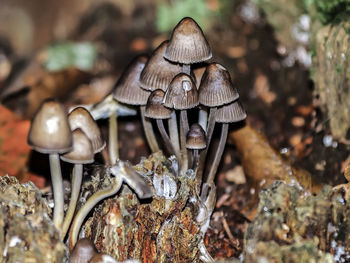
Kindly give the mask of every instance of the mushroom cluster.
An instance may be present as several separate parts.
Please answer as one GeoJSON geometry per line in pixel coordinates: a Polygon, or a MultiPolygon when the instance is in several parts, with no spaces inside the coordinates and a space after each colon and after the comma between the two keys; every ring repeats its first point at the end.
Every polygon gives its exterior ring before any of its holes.
{"type": "Polygon", "coordinates": [[[222,124],[220,140],[206,179],[207,184],[212,185],[224,149],[228,132],[229,123],[239,122],[246,118],[246,114],[239,100],[239,95],[231,80],[229,72],[221,65],[215,62],[206,63],[212,56],[210,47],[200,27],[192,18],[185,17],[175,27],[169,40],[162,42],[153,52],[149,58],[143,55],[136,57],[127,68],[114,88],[113,96],[118,102],[130,105],[139,105],[141,117],[147,140],[152,152],[158,151],[163,144],[165,153],[176,156],[179,167],[177,172],[184,173],[190,168],[196,172],[199,193],[208,151],[216,122],[222,124]],[[160,135],[162,142],[157,141],[157,131],[160,135]],[[152,122],[156,124],[158,131],[154,130],[152,122]],[[163,124],[165,119],[168,125],[163,124]],[[193,122],[190,127],[189,120],[193,122]]]}

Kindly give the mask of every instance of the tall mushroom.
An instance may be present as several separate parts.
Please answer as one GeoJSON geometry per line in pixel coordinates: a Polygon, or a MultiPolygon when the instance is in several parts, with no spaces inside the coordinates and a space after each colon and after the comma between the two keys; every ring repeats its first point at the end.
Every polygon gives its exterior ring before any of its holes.
{"type": "MultiPolygon", "coordinates": [[[[153,91],[157,89],[161,89],[165,92],[173,78],[178,74],[182,72],[182,68],[179,64],[173,63],[167,60],[163,56],[169,42],[170,41],[166,40],[161,43],[153,52],[150,57],[141,73],[140,79],[141,87],[146,90],[153,91]]],[[[174,111],[168,121],[169,131],[170,138],[177,156],[178,157],[180,150],[178,129],[176,115],[174,111]]]]}
{"type": "Polygon", "coordinates": [[[246,118],[246,113],[243,108],[239,101],[236,101],[218,108],[216,115],[216,122],[222,123],[221,135],[218,147],[215,154],[214,160],[211,166],[206,182],[208,185],[212,184],[219,164],[224,150],[227,138],[229,123],[239,122],[246,118]]]}
{"type": "Polygon", "coordinates": [[[61,156],[61,159],[66,162],[74,164],[73,172],[72,174],[71,195],[69,205],[64,221],[62,229],[62,239],[65,236],[69,227],[75,211],[77,202],[79,195],[82,181],[83,173],[83,164],[89,164],[94,162],[94,154],[93,147],[91,142],[82,129],[78,128],[73,131],[73,150],[61,156]]]}
{"type": "Polygon", "coordinates": [[[184,73],[179,73],[181,74],[176,75],[172,81],[169,85],[168,89],[164,97],[164,106],[176,110],[180,110],[180,131],[181,153],[181,171],[183,172],[187,170],[188,166],[188,158],[186,146],[186,136],[189,129],[188,119],[187,114],[187,110],[196,107],[198,104],[198,92],[194,80],[188,75],[184,73]]]}
{"type": "Polygon", "coordinates": [[[149,120],[145,118],[145,106],[150,92],[141,88],[140,80],[139,82],[141,71],[143,70],[148,59],[148,57],[144,55],[140,55],[133,60],[126,69],[123,73],[116,85],[113,91],[113,95],[116,100],[122,103],[130,105],[135,105],[140,106],[140,112],[144,130],[146,137],[148,143],[152,151],[155,152],[159,150],[158,142],[157,141],[153,129],[152,124],[149,120]]]}
{"type": "Polygon", "coordinates": [[[45,100],[33,118],[28,136],[28,143],[34,150],[45,154],[49,154],[50,166],[54,200],[54,213],[53,220],[54,224],[59,231],[61,231],[64,215],[64,201],[62,177],[61,172],[59,154],[67,152],[72,149],[72,135],[66,114],[61,104],[54,100],[45,100]]]}
{"type": "Polygon", "coordinates": [[[145,116],[151,119],[155,119],[160,133],[163,140],[166,148],[169,153],[171,154],[175,154],[178,159],[179,157],[179,152],[175,152],[174,148],[174,144],[170,139],[165,129],[163,122],[164,119],[170,119],[173,111],[163,105],[163,100],[165,92],[161,89],[157,89],[157,90],[152,91],[147,101],[145,116]]]}
{"type": "Polygon", "coordinates": [[[210,59],[212,55],[210,47],[201,29],[197,23],[193,19],[189,17],[185,17],[177,24],[173,31],[167,47],[165,51],[164,57],[170,61],[184,65],[183,66],[183,72],[190,75],[190,65],[196,63],[203,62],[210,59]]]}

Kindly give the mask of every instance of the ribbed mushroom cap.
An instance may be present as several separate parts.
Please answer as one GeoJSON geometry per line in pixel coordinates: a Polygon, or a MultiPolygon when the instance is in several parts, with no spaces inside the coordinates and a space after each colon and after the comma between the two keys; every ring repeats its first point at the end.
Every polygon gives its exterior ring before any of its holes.
{"type": "Polygon", "coordinates": [[[188,75],[184,73],[181,73],[174,77],[168,88],[164,97],[164,106],[178,110],[183,110],[190,109],[195,107],[199,104],[198,99],[198,92],[194,80],[188,75]]]}
{"type": "Polygon", "coordinates": [[[88,263],[97,253],[96,249],[94,245],[90,239],[86,238],[81,238],[83,239],[78,240],[73,250],[70,255],[69,262],[72,263],[88,263]]]}
{"type": "Polygon", "coordinates": [[[209,60],[212,56],[211,50],[209,45],[201,29],[197,23],[191,18],[185,17],[177,24],[173,31],[168,45],[165,52],[164,57],[170,61],[176,62],[182,64],[191,64],[209,60]]]}
{"type": "Polygon", "coordinates": [[[178,64],[172,63],[165,59],[163,55],[168,44],[168,40],[162,42],[152,54],[141,73],[140,81],[142,88],[152,91],[156,89],[160,89],[166,91],[171,80],[178,74],[182,72],[182,67],[178,64]]]}
{"type": "Polygon", "coordinates": [[[150,96],[149,97],[147,102],[145,116],[149,118],[158,119],[167,119],[171,117],[171,112],[173,111],[163,105],[163,100],[165,92],[161,89],[157,89],[157,90],[152,91],[150,96]]]}
{"type": "MultiPolygon", "coordinates": [[[[97,254],[93,257],[89,263],[120,263],[114,259],[114,258],[107,254],[103,253],[99,253],[97,254]]],[[[128,260],[126,261],[122,261],[125,262],[129,262],[128,260]]],[[[133,262],[132,260],[131,262],[133,262]]]]}
{"type": "Polygon", "coordinates": [[[239,101],[235,101],[235,102],[228,104],[218,108],[216,112],[215,118],[216,122],[225,123],[229,123],[241,121],[245,119],[246,119],[246,113],[241,104],[239,101]]]}
{"type": "Polygon", "coordinates": [[[91,142],[85,133],[79,128],[73,131],[73,150],[59,157],[64,161],[69,163],[78,164],[86,164],[93,163],[94,161],[94,155],[93,148],[91,142]]]}
{"type": "Polygon", "coordinates": [[[146,105],[147,100],[150,92],[145,90],[141,88],[140,77],[142,70],[143,70],[148,59],[148,57],[144,55],[140,55],[135,58],[128,66],[121,76],[114,88],[113,93],[113,97],[118,101],[130,105],[146,105]]]}
{"type": "Polygon", "coordinates": [[[56,153],[61,154],[70,151],[72,148],[72,134],[65,111],[61,104],[54,100],[45,100],[42,104],[35,115],[32,121],[30,130],[28,136],[28,144],[35,150],[42,153],[48,154],[52,154],[56,153]]]}
{"type": "Polygon", "coordinates": [[[95,153],[101,152],[104,147],[105,147],[106,143],[102,138],[100,130],[98,126],[89,111],[82,107],[76,107],[69,113],[68,118],[70,126],[72,130],[79,128],[84,132],[91,142],[94,154],[95,153]]]}
{"type": "Polygon", "coordinates": [[[211,63],[206,69],[202,77],[201,82],[199,89],[199,100],[200,104],[210,107],[215,107],[230,103],[231,102],[238,99],[239,95],[237,91],[234,87],[231,80],[229,72],[221,65],[216,63],[211,63]]]}
{"type": "Polygon", "coordinates": [[[206,147],[206,136],[205,132],[201,126],[199,124],[195,123],[196,124],[192,124],[186,138],[186,148],[189,149],[198,150],[205,149],[206,147]]]}

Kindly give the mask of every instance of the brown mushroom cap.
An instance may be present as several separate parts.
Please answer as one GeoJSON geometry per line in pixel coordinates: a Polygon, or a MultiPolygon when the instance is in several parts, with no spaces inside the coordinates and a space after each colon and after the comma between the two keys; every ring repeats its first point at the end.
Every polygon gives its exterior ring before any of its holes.
{"type": "Polygon", "coordinates": [[[86,238],[81,238],[83,239],[79,239],[70,255],[69,262],[72,263],[88,263],[97,253],[97,251],[93,243],[90,239],[86,238]]]}
{"type": "Polygon", "coordinates": [[[227,104],[238,99],[239,95],[237,91],[234,87],[231,80],[229,72],[221,65],[216,63],[211,63],[206,69],[202,77],[201,82],[199,89],[199,100],[200,104],[210,107],[215,107],[227,104]]]}
{"type": "Polygon", "coordinates": [[[91,142],[85,133],[79,128],[73,131],[73,150],[59,157],[64,161],[69,163],[78,164],[84,164],[93,163],[94,161],[94,155],[93,148],[91,142]]]}
{"type": "Polygon", "coordinates": [[[169,42],[166,40],[159,45],[152,54],[150,58],[147,62],[141,74],[140,81],[142,88],[152,91],[156,89],[160,89],[164,91],[167,89],[169,84],[174,77],[178,74],[182,72],[182,68],[179,64],[175,64],[170,62],[163,57],[166,48],[169,42]]]}
{"type": "Polygon", "coordinates": [[[197,87],[199,88],[201,81],[203,75],[206,69],[206,68],[208,65],[206,62],[205,64],[198,67],[192,68],[192,73],[193,71],[194,78],[196,82],[197,87]]]}
{"type": "Polygon", "coordinates": [[[199,104],[198,99],[198,92],[194,80],[188,75],[184,73],[179,73],[181,74],[176,75],[169,85],[168,89],[164,97],[164,106],[178,110],[183,110],[190,109],[195,107],[199,104]]]}
{"type": "Polygon", "coordinates": [[[171,110],[163,105],[163,100],[165,92],[161,89],[157,89],[157,90],[152,91],[150,96],[149,97],[147,102],[145,116],[149,118],[158,119],[168,119],[172,116],[171,115],[172,110],[171,110]]]}
{"type": "Polygon", "coordinates": [[[140,55],[135,58],[128,66],[123,73],[115,86],[113,92],[113,97],[118,101],[130,105],[146,105],[147,100],[150,92],[145,90],[141,88],[140,77],[142,70],[143,70],[148,59],[148,57],[144,55],[140,55]]]}
{"type": "Polygon", "coordinates": [[[242,121],[242,120],[246,119],[246,113],[244,109],[239,101],[235,101],[235,102],[228,104],[218,108],[216,112],[215,118],[216,122],[225,123],[229,123],[242,121]]]}
{"type": "MultiPolygon", "coordinates": [[[[89,263],[117,263],[119,262],[114,259],[114,258],[107,254],[103,253],[99,253],[97,254],[93,257],[89,263]]],[[[123,262],[127,262],[129,261],[125,261],[123,262]]]]}
{"type": "Polygon", "coordinates": [[[177,24],[173,31],[168,45],[165,52],[164,57],[170,61],[176,62],[182,64],[191,64],[201,62],[210,59],[212,55],[210,47],[201,29],[197,23],[191,18],[185,17],[177,24]]]}
{"type": "Polygon", "coordinates": [[[201,126],[199,124],[195,123],[193,124],[192,124],[186,138],[186,148],[189,149],[198,150],[205,149],[206,147],[206,136],[205,132],[201,126]]]}
{"type": "Polygon", "coordinates": [[[94,154],[95,153],[100,152],[105,147],[106,143],[102,138],[100,130],[98,126],[89,111],[82,107],[76,107],[69,113],[68,118],[69,123],[72,130],[79,128],[84,132],[91,142],[94,154]]]}
{"type": "Polygon", "coordinates": [[[71,131],[66,114],[62,105],[54,100],[45,100],[42,104],[35,115],[32,121],[30,130],[28,136],[28,144],[35,150],[42,153],[49,154],[58,153],[58,154],[67,152],[72,149],[72,136],[71,131]]]}

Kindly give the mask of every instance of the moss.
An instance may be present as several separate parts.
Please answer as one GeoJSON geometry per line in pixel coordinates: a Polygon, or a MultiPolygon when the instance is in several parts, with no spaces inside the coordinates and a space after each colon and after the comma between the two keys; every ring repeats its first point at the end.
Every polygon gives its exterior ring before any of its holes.
{"type": "MultiPolygon", "coordinates": [[[[316,15],[319,20],[324,24],[339,24],[340,22],[348,20],[350,16],[350,1],[348,0],[313,0],[316,8],[316,15]]],[[[308,1],[310,0],[305,0],[308,1]]]]}

